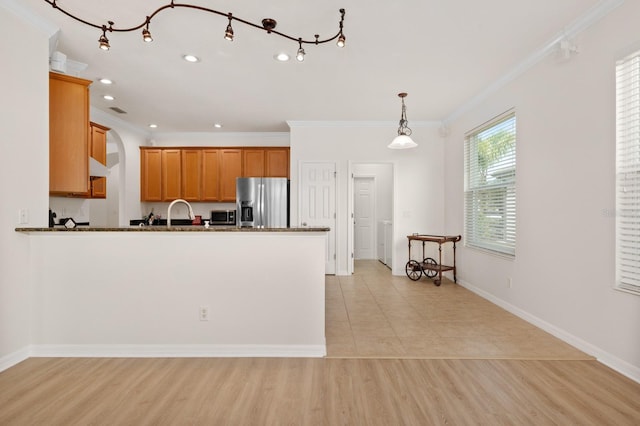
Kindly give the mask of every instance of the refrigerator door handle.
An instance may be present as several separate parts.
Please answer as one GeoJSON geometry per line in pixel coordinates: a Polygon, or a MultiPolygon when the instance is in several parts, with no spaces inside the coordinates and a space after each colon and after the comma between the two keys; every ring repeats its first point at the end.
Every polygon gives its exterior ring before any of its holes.
{"type": "Polygon", "coordinates": [[[257,224],[259,228],[264,228],[265,222],[265,192],[264,183],[260,183],[258,186],[259,190],[258,199],[258,217],[257,224]]]}

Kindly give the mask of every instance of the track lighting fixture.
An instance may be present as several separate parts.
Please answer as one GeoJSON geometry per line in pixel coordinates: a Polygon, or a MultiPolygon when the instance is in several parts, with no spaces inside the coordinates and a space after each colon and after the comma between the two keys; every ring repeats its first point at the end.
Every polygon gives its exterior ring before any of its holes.
{"type": "Polygon", "coordinates": [[[226,29],[224,38],[229,41],[233,41],[234,37],[234,32],[231,24],[232,20],[232,15],[230,12],[228,15],[228,19],[229,21],[226,29]]]}
{"type": "MultiPolygon", "coordinates": [[[[345,46],[345,42],[346,38],[343,33],[343,19],[342,19],[339,24],[339,31],[337,43],[336,43],[338,47],[342,48],[345,46]]],[[[340,10],[343,11],[343,9],[340,10]]],[[[344,17],[344,12],[343,15],[344,17]]]]}
{"type": "Polygon", "coordinates": [[[234,39],[234,32],[231,24],[233,20],[252,27],[265,31],[269,34],[274,34],[298,43],[299,47],[297,54],[298,61],[304,61],[305,52],[302,46],[304,44],[322,44],[337,39],[337,46],[344,47],[346,38],[343,33],[343,26],[345,14],[345,9],[339,9],[340,17],[338,33],[331,37],[321,40],[316,33],[313,40],[305,40],[300,37],[294,37],[275,30],[277,24],[276,20],[270,18],[266,18],[261,21],[261,25],[254,23],[235,17],[230,13],[225,13],[206,7],[185,3],[176,3],[172,0],[170,3],[160,7],[152,13],[148,15],[143,23],[137,26],[129,28],[113,28],[113,21],[108,21],[109,26],[96,24],[84,20],[63,9],[57,5],[57,0],[43,0],[47,3],[69,17],[85,25],[102,30],[102,34],[99,39],[99,47],[104,50],[109,50],[110,44],[105,32],[128,32],[142,29],[142,34],[144,42],[151,42],[153,39],[149,30],[149,25],[152,19],[160,12],[166,9],[183,8],[188,8],[223,16],[228,17],[228,23],[225,33],[224,38],[230,41],[234,39]]]}
{"type": "Polygon", "coordinates": [[[150,19],[147,15],[146,22],[146,27],[142,30],[143,41],[148,43],[153,41],[153,39],[149,30],[149,19],[150,19]]]}
{"type": "Polygon", "coordinates": [[[297,61],[302,62],[304,61],[305,53],[304,49],[302,47],[302,43],[300,38],[299,40],[299,48],[297,52],[296,57],[297,61]]]}
{"type": "Polygon", "coordinates": [[[388,148],[393,149],[402,149],[413,148],[419,146],[409,137],[412,133],[411,129],[408,126],[408,122],[406,116],[406,107],[403,99],[407,96],[407,93],[399,93],[398,95],[402,101],[402,107],[401,118],[399,122],[399,127],[397,133],[398,134],[394,139],[388,146],[388,148]]]}
{"type": "Polygon", "coordinates": [[[107,39],[106,34],[107,28],[103,24],[102,29],[103,32],[98,41],[99,41],[99,45],[100,49],[107,51],[110,49],[110,46],[108,38],[107,39]]]}

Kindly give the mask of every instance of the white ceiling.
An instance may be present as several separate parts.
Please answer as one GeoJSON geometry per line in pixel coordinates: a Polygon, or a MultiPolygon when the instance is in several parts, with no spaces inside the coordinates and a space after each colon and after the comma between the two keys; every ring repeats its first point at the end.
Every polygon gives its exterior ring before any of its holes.
{"type": "MultiPolygon", "coordinates": [[[[107,33],[112,48],[107,53],[98,48],[99,30],[85,26],[71,19],[41,0],[22,0],[21,6],[59,28],[57,49],[70,59],[89,65],[79,76],[93,80],[104,76],[116,82],[108,88],[96,82],[92,86],[92,106],[110,113],[109,107],[116,106],[128,112],[118,118],[145,129],[149,123],[157,123],[159,132],[212,132],[214,122],[224,123],[223,132],[255,132],[288,131],[287,121],[398,121],[400,113],[399,92],[408,92],[406,103],[409,122],[442,120],[543,46],[601,2],[597,0],[398,0],[391,2],[374,2],[362,0],[274,0],[267,2],[256,0],[187,0],[193,3],[218,10],[255,23],[268,16],[278,21],[277,31],[311,40],[315,33],[326,39],[338,33],[339,8],[346,9],[344,32],[347,44],[342,50],[333,43],[306,46],[306,61],[279,63],[272,57],[282,50],[295,57],[297,43],[234,21],[235,40],[231,42],[222,39],[228,21],[225,17],[188,9],[165,9],[152,20],[150,28],[155,41],[143,44],[140,30],[129,33],[107,33]],[[199,56],[202,62],[195,64],[187,63],[180,57],[187,52],[199,56]],[[106,92],[117,98],[109,103],[101,98],[106,92]]],[[[102,24],[111,19],[118,28],[141,25],[146,16],[171,0],[115,1],[58,0],[57,5],[88,21],[102,24]]]]}

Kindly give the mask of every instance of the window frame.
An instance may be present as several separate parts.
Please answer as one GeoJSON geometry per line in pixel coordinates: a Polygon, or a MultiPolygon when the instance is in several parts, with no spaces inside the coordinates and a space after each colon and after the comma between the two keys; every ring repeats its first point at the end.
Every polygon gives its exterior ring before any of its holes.
{"type": "Polygon", "coordinates": [[[615,118],[616,122],[615,209],[615,273],[614,289],[640,296],[640,48],[622,56],[615,64],[616,98],[615,118]]]}
{"type": "Polygon", "coordinates": [[[517,126],[516,111],[512,108],[469,131],[465,134],[464,153],[464,222],[465,246],[514,260],[516,253],[516,228],[517,206],[516,183],[517,165],[516,160],[517,138],[517,126]],[[492,145],[481,145],[492,137],[496,137],[492,145]],[[500,135],[501,130],[509,133],[500,135]],[[482,156],[482,149],[487,152],[482,156]],[[489,172],[492,168],[494,173],[489,172]]]}

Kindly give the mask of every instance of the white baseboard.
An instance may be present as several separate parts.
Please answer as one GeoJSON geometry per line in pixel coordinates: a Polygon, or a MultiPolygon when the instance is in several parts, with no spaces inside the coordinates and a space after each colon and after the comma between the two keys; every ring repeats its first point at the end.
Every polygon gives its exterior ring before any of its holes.
{"type": "Polygon", "coordinates": [[[129,357],[136,358],[145,357],[149,358],[172,357],[290,357],[316,358],[326,356],[326,345],[33,345],[29,356],[36,357],[129,357]]]}
{"type": "Polygon", "coordinates": [[[4,356],[0,358],[0,372],[1,372],[29,358],[31,354],[30,347],[26,347],[10,354],[4,356]]]}
{"type": "Polygon", "coordinates": [[[511,313],[534,325],[595,358],[600,362],[640,384],[640,368],[629,363],[582,339],[539,318],[465,281],[458,279],[458,284],[499,306],[511,313]]]}

